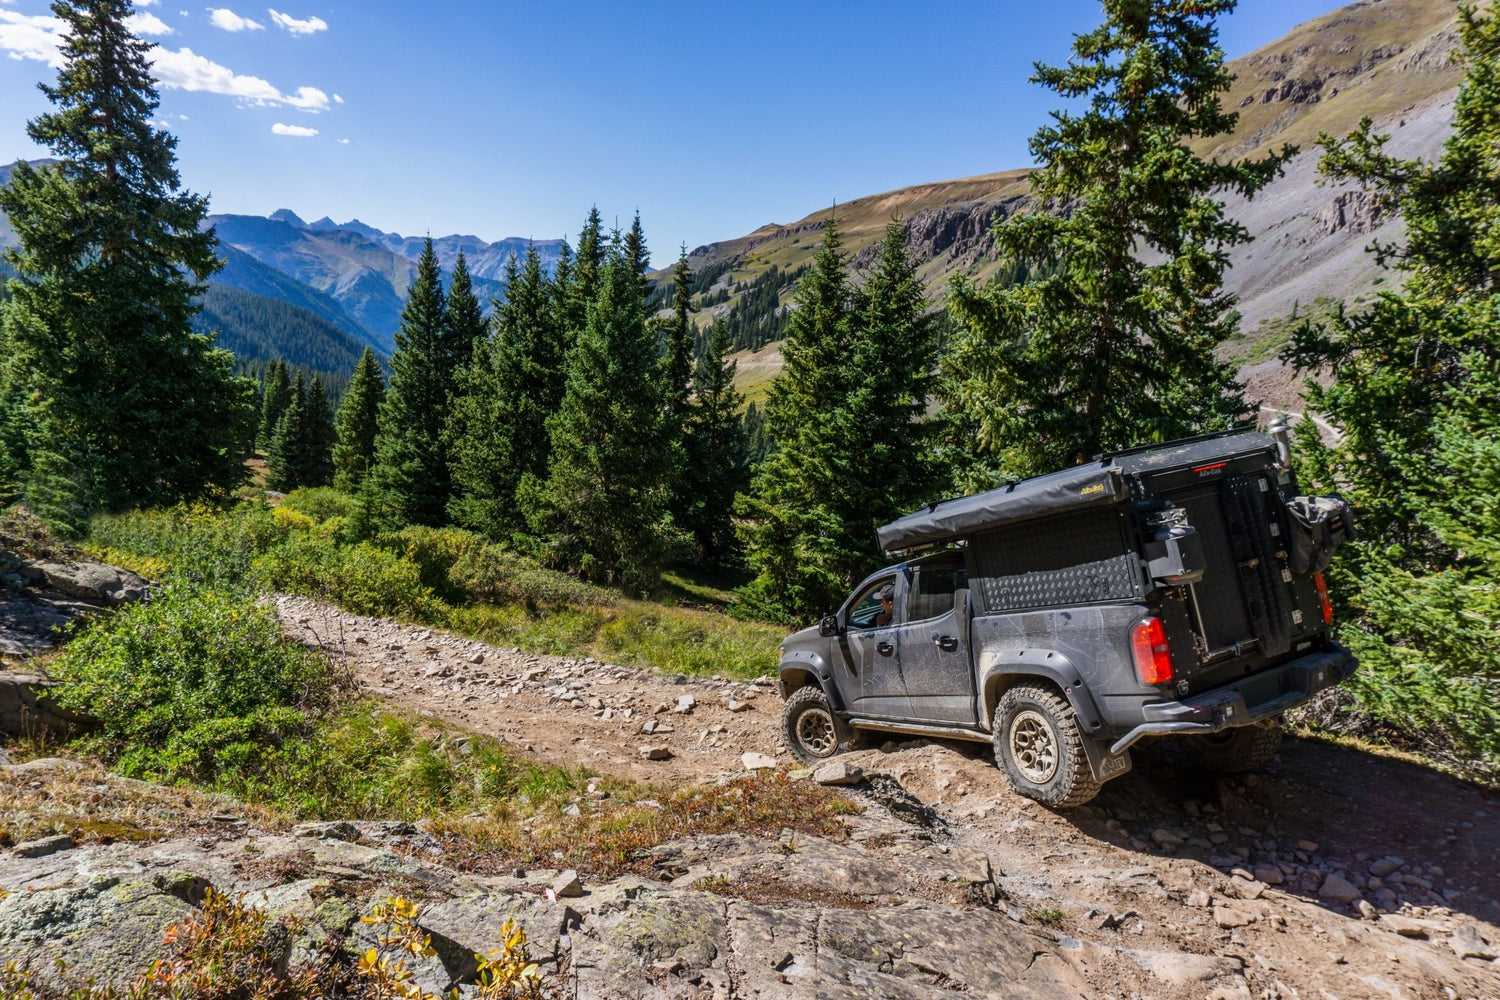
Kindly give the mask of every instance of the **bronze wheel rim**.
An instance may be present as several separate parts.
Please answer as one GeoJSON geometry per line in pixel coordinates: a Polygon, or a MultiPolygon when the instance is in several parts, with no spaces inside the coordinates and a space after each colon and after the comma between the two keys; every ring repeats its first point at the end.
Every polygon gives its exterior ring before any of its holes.
{"type": "Polygon", "coordinates": [[[805,752],[814,757],[824,757],[831,756],[837,748],[837,739],[831,714],[827,710],[817,707],[804,710],[797,719],[795,732],[798,743],[805,752]]]}
{"type": "Polygon", "coordinates": [[[1029,781],[1037,785],[1046,784],[1058,771],[1058,751],[1056,738],[1050,722],[1040,713],[1029,709],[1018,712],[1009,725],[1008,738],[1012,758],[1022,775],[1029,781]]]}

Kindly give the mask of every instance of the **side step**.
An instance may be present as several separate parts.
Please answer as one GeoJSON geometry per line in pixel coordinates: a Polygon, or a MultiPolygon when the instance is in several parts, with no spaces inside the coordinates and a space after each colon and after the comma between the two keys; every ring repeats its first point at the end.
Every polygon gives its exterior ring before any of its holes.
{"type": "Polygon", "coordinates": [[[991,739],[990,733],[971,729],[917,724],[861,718],[851,718],[846,722],[850,726],[861,729],[912,735],[990,743],[991,739]]]}

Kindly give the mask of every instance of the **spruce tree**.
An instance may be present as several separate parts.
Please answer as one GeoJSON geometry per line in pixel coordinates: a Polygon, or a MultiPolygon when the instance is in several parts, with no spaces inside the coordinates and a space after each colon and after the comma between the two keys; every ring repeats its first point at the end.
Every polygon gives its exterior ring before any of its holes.
{"type": "Polygon", "coordinates": [[[558,411],[547,421],[552,454],[546,481],[529,476],[522,483],[520,497],[533,531],[541,537],[548,560],[589,579],[648,587],[658,580],[668,499],[668,481],[674,468],[672,442],[662,413],[657,342],[646,321],[636,273],[616,239],[606,256],[596,300],[589,306],[587,323],[567,356],[567,386],[558,411]]]}
{"type": "Polygon", "coordinates": [[[837,480],[848,473],[850,456],[842,444],[841,406],[848,388],[850,348],[853,340],[852,294],[845,272],[846,258],[835,220],[830,218],[811,270],[798,284],[783,350],[783,369],[771,386],[765,410],[766,427],[780,448],[758,468],[750,489],[737,509],[746,520],[744,532],[749,565],[757,577],[739,593],[742,604],[757,615],[788,621],[831,605],[846,586],[846,526],[839,524],[827,500],[838,489],[837,480]]]}
{"type": "Polygon", "coordinates": [[[666,341],[664,346],[665,378],[669,412],[680,415],[686,412],[690,385],[694,377],[696,333],[690,317],[694,310],[691,303],[693,274],[688,262],[686,248],[684,244],[673,272],[673,315],[666,329],[666,341]]]}
{"type": "Polygon", "coordinates": [[[213,233],[199,230],[207,211],[206,199],[180,189],[173,136],[152,126],[159,99],[150,71],[150,44],[131,33],[129,0],[58,0],[51,8],[60,22],[62,66],[55,85],[40,87],[55,108],[28,123],[28,137],[51,150],[59,162],[40,166],[18,163],[0,201],[20,244],[6,256],[17,272],[6,313],[7,338],[15,355],[7,362],[24,388],[31,422],[27,495],[37,512],[66,528],[79,529],[90,511],[181,499],[244,481],[243,446],[253,421],[254,382],[233,377],[233,358],[191,331],[195,295],[218,266],[213,233]]]}
{"type": "Polygon", "coordinates": [[[392,531],[409,524],[444,525],[450,489],[443,434],[447,414],[449,379],[445,300],[437,258],[429,237],[419,258],[417,276],[410,287],[395,340],[397,349],[391,360],[392,377],[379,415],[375,462],[361,495],[364,515],[375,528],[392,531]]]}
{"type": "Polygon", "coordinates": [[[634,274],[638,292],[644,302],[648,300],[650,293],[650,283],[646,276],[650,266],[650,256],[639,213],[634,216],[631,227],[626,233],[622,242],[622,251],[628,267],[634,274]]]}
{"type": "Polygon", "coordinates": [[[733,521],[734,502],[748,484],[749,469],[744,426],[740,414],[744,398],[733,386],[738,363],[724,359],[730,348],[730,333],[723,323],[715,323],[710,329],[702,357],[698,361],[685,422],[683,442],[684,458],[675,521],[693,536],[699,563],[710,566],[725,566],[736,562],[739,548],[733,521]]]}
{"type": "Polygon", "coordinates": [[[256,439],[257,446],[268,450],[277,425],[291,398],[291,383],[285,362],[279,358],[271,361],[266,370],[262,385],[262,400],[260,421],[256,439]]]}
{"type": "Polygon", "coordinates": [[[579,236],[577,249],[566,275],[567,283],[563,286],[561,275],[555,275],[563,292],[564,326],[573,336],[582,330],[587,321],[589,308],[599,294],[601,273],[606,259],[606,243],[598,210],[596,206],[591,208],[579,236]]]}
{"type": "Polygon", "coordinates": [[[1229,164],[1193,154],[1189,142],[1232,132],[1238,117],[1221,109],[1220,96],[1232,82],[1217,41],[1216,19],[1234,9],[1236,0],[1103,0],[1105,24],[1074,39],[1073,56],[1065,67],[1038,65],[1034,81],[1083,106],[1080,111],[1059,111],[1029,142],[1039,167],[1029,177],[1038,211],[1013,215],[993,229],[1001,265],[1025,277],[1010,287],[996,281],[984,292],[958,282],[951,300],[962,326],[946,363],[948,405],[972,434],[978,462],[970,481],[1033,474],[1088,460],[1101,451],[1228,427],[1249,411],[1231,367],[1215,360],[1215,347],[1237,331],[1234,298],[1222,288],[1227,248],[1250,239],[1245,228],[1225,216],[1220,196],[1228,190],[1251,196],[1276,176],[1293,149],[1229,164]]]}
{"type": "Polygon", "coordinates": [[[303,463],[300,486],[322,487],[330,485],[333,478],[332,454],[335,442],[335,433],[332,410],[320,376],[314,373],[307,396],[303,445],[303,463]]]}
{"type": "Polygon", "coordinates": [[[1321,442],[1310,420],[1299,425],[1299,455],[1304,490],[1341,491],[1354,507],[1362,539],[1344,548],[1330,575],[1330,586],[1349,625],[1340,632],[1362,661],[1352,684],[1362,703],[1384,726],[1473,773],[1493,775],[1500,769],[1500,622],[1497,498],[1500,494],[1500,182],[1495,167],[1500,138],[1500,20],[1461,7],[1458,26],[1467,73],[1455,103],[1454,128],[1437,163],[1401,160],[1386,153],[1368,118],[1346,139],[1323,136],[1322,172],[1332,180],[1359,182],[1401,213],[1406,225],[1405,245],[1377,245],[1378,258],[1406,277],[1399,291],[1383,293],[1370,307],[1297,329],[1284,359],[1304,371],[1334,374],[1331,386],[1310,379],[1303,390],[1310,409],[1328,418],[1341,432],[1334,444],[1321,442]]]}
{"type": "Polygon", "coordinates": [[[288,403],[278,421],[268,450],[267,467],[267,487],[273,491],[287,493],[305,484],[305,469],[307,464],[308,418],[307,388],[303,372],[299,368],[288,394],[288,403]]]}
{"type": "Polygon", "coordinates": [[[344,492],[354,493],[360,490],[373,462],[379,411],[385,395],[384,379],[372,348],[366,347],[339,408],[336,427],[336,441],[332,457],[335,487],[344,492]]]}
{"type": "Polygon", "coordinates": [[[499,540],[524,527],[525,521],[517,506],[516,493],[523,475],[545,479],[550,453],[546,421],[560,406],[566,381],[564,339],[555,285],[547,278],[534,247],[528,247],[524,265],[518,265],[513,256],[506,268],[507,298],[496,311],[493,336],[477,350],[473,364],[462,371],[448,431],[456,490],[449,511],[455,522],[499,540]]]}
{"type": "Polygon", "coordinates": [[[464,255],[460,250],[450,277],[443,332],[446,372],[445,376],[451,389],[457,371],[472,362],[475,346],[486,336],[487,328],[479,301],[475,295],[464,255]]]}

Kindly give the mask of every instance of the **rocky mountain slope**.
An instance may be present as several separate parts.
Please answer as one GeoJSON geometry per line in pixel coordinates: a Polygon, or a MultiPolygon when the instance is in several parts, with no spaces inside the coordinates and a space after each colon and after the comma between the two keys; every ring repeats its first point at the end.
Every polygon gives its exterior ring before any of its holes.
{"type": "MultiPolygon", "coordinates": [[[[1353,302],[1377,289],[1381,276],[1365,249],[1377,230],[1383,239],[1399,236],[1399,219],[1381,211],[1365,194],[1346,186],[1323,186],[1316,173],[1318,133],[1346,134],[1366,114],[1393,136],[1391,150],[1407,157],[1436,157],[1450,126],[1452,101],[1462,71],[1449,60],[1456,43],[1454,0],[1362,0],[1301,25],[1275,42],[1229,63],[1237,81],[1223,100],[1240,114],[1238,129],[1228,137],[1199,144],[1199,153],[1231,158],[1254,155],[1289,142],[1303,149],[1280,178],[1250,201],[1228,198],[1229,213],[1247,227],[1255,242],[1232,251],[1228,285],[1240,298],[1243,340],[1228,346],[1227,355],[1246,363],[1252,391],[1276,405],[1289,405],[1296,396],[1289,379],[1269,357],[1275,354],[1266,323],[1323,298],[1353,302]]],[[[695,270],[723,272],[702,298],[726,298],[700,313],[702,323],[730,312],[753,281],[774,266],[788,276],[812,259],[828,216],[836,213],[856,269],[869,258],[886,222],[897,213],[909,223],[929,294],[940,303],[950,276],[962,272],[982,282],[994,273],[989,220],[1031,208],[1023,170],[899,189],[822,209],[791,224],[769,224],[741,238],[698,247],[690,258],[695,270]]],[[[791,281],[786,281],[781,300],[790,300],[791,281]]]]}

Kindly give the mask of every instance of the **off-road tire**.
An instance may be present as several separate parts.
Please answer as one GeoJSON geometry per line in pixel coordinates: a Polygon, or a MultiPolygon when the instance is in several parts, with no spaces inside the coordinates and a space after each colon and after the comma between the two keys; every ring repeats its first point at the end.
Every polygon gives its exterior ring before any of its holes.
{"type": "Polygon", "coordinates": [[[1102,785],[1094,777],[1084,749],[1082,734],[1071,706],[1060,692],[1046,683],[1022,682],[1007,690],[996,705],[992,730],[997,765],[1017,792],[1056,809],[1075,807],[1094,799],[1102,785]]]}
{"type": "Polygon", "coordinates": [[[793,756],[806,765],[817,765],[836,755],[849,740],[849,731],[833,711],[822,689],[814,684],[797,689],[787,700],[782,716],[783,740],[793,756]]]}
{"type": "Polygon", "coordinates": [[[1237,727],[1216,733],[1185,737],[1185,744],[1195,759],[1205,767],[1217,773],[1225,774],[1246,772],[1260,769],[1272,758],[1279,748],[1283,734],[1280,726],[1273,723],[1237,727]]]}

